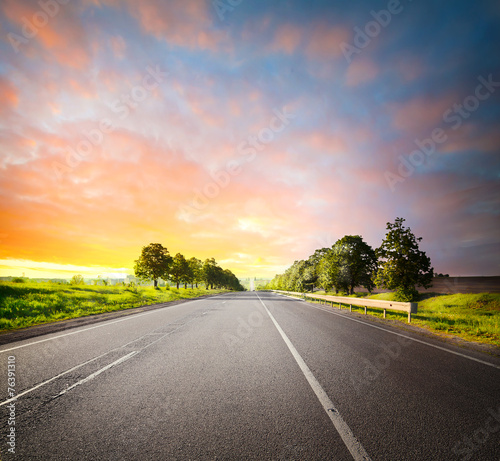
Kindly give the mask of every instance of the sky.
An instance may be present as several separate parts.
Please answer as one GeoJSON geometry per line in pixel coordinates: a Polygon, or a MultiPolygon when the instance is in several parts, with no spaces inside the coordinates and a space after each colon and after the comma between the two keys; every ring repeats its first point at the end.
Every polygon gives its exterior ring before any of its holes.
{"type": "Polygon", "coordinates": [[[130,274],[143,246],[160,242],[172,253],[203,259],[211,257],[240,277],[271,277],[320,248],[329,247],[345,235],[361,235],[374,249],[382,244],[387,224],[400,216],[421,241],[420,247],[430,257],[435,272],[456,275],[500,275],[500,3],[495,0],[463,1],[213,0],[1,0],[0,13],[0,274],[36,277],[115,276],[130,274]]]}

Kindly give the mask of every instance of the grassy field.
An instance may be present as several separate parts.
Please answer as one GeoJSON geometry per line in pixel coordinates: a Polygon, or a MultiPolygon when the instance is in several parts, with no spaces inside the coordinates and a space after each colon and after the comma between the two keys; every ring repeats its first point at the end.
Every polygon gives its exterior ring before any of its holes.
{"type": "Polygon", "coordinates": [[[22,283],[0,282],[0,331],[17,329],[44,323],[131,308],[152,304],[188,298],[193,298],[207,294],[223,293],[227,290],[183,289],[185,288],[167,290],[163,288],[156,290],[152,287],[99,286],[44,283],[22,283]]]}
{"type": "MultiPolygon", "coordinates": [[[[421,295],[421,299],[418,303],[418,314],[412,314],[412,324],[425,328],[434,332],[451,334],[467,340],[500,346],[500,294],[495,293],[465,294],[446,294],[426,293],[421,295]]],[[[366,297],[372,299],[393,300],[394,293],[383,293],[372,295],[365,293],[356,293],[353,297],[366,297]]],[[[407,323],[407,314],[403,312],[387,311],[387,318],[407,323]]],[[[379,309],[368,309],[368,314],[383,318],[383,311],[379,309]]],[[[364,313],[364,308],[357,308],[353,307],[353,311],[364,313]]],[[[317,294],[324,294],[324,292],[317,292],[317,294]]],[[[334,296],[334,293],[326,293],[334,296]]]]}

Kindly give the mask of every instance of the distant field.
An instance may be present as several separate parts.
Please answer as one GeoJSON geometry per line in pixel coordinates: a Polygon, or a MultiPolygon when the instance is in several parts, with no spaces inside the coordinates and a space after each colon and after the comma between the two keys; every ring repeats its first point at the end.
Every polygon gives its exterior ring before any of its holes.
{"type": "MultiPolygon", "coordinates": [[[[451,334],[467,340],[500,346],[500,293],[456,294],[421,293],[421,299],[418,303],[418,314],[412,314],[412,324],[425,328],[434,332],[451,334]]],[[[370,295],[366,293],[356,293],[353,297],[365,297],[373,299],[393,300],[394,293],[382,293],[370,295]]],[[[408,315],[404,313],[387,311],[387,319],[399,320],[405,323],[408,315]]],[[[368,309],[369,314],[382,318],[383,314],[382,310],[368,309]]],[[[353,311],[364,312],[364,308],[356,309],[353,305],[353,311]]],[[[320,295],[325,292],[315,292],[320,295]]],[[[335,296],[334,293],[326,294],[335,296]]]]}
{"type": "Polygon", "coordinates": [[[101,286],[58,284],[48,282],[42,283],[22,283],[0,282],[0,331],[17,329],[45,323],[132,308],[146,305],[202,296],[208,294],[224,293],[228,290],[183,289],[185,288],[167,290],[163,288],[159,290],[149,287],[101,286]]]}

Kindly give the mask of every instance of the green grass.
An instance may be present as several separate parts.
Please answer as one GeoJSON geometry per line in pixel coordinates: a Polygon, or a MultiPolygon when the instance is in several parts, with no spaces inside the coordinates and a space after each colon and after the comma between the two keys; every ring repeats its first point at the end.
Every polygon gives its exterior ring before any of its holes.
{"type": "MultiPolygon", "coordinates": [[[[418,303],[418,314],[412,314],[412,324],[419,326],[434,332],[451,334],[462,338],[471,341],[500,346],[500,294],[494,293],[466,294],[448,294],[424,293],[418,303]]],[[[359,292],[352,296],[383,300],[394,300],[395,293],[383,293],[371,295],[359,292]]],[[[403,312],[389,311],[388,309],[386,318],[407,323],[407,314],[403,312]]],[[[379,309],[368,309],[369,314],[378,317],[383,318],[383,311],[379,309]]],[[[353,307],[353,312],[364,313],[364,307],[353,307]]],[[[326,294],[335,296],[334,293],[326,294]]]]}
{"type": "Polygon", "coordinates": [[[0,282],[0,331],[11,330],[67,319],[138,307],[146,305],[202,296],[206,294],[213,294],[226,292],[228,290],[206,290],[202,288],[195,289],[173,288],[156,290],[152,287],[99,286],[79,285],[62,285],[50,283],[38,283],[34,282],[22,283],[0,282]]]}

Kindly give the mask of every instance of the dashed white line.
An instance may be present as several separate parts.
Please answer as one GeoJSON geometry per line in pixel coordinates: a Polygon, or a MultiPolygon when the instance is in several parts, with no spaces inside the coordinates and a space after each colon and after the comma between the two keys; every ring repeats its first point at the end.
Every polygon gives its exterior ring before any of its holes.
{"type": "Polygon", "coordinates": [[[324,409],[343,441],[355,461],[368,461],[371,459],[361,444],[357,439],[347,424],[341,416],[339,412],[296,349],[262,300],[256,292],[258,298],[262,304],[293,356],[324,409]]]}
{"type": "Polygon", "coordinates": [[[138,351],[132,351],[132,352],[111,363],[81,380],[75,383],[69,387],[59,393],[56,397],[62,396],[63,395],[74,388],[91,380],[110,368],[119,364],[129,359],[138,353],[138,351]]]}

